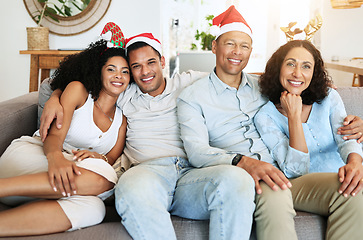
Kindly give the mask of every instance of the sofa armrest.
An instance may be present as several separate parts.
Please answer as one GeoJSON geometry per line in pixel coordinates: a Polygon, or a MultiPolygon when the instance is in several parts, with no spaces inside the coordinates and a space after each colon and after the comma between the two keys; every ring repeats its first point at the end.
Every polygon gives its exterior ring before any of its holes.
{"type": "Polygon", "coordinates": [[[32,135],[37,129],[38,98],[38,92],[32,92],[6,101],[0,102],[0,134],[0,155],[2,154],[11,142],[12,140],[24,135],[32,135]]]}

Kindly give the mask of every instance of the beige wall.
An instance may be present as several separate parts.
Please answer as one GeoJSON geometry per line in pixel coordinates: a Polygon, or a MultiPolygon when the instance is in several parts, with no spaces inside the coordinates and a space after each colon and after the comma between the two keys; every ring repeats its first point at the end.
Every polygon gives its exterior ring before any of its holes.
{"type": "MultiPolygon", "coordinates": [[[[1,55],[0,62],[0,101],[12,98],[27,93],[29,88],[30,55],[20,55],[18,50],[26,50],[27,46],[26,27],[32,26],[36,26],[35,22],[32,20],[27,11],[22,0],[15,0],[6,2],[6,11],[2,11],[0,15],[1,32],[0,45],[0,51],[1,55]]],[[[49,44],[51,49],[66,48],[85,48],[90,42],[95,41],[100,34],[105,24],[110,21],[117,23],[121,28],[126,36],[131,36],[143,32],[150,31],[154,33],[156,37],[161,37],[160,0],[133,0],[131,4],[127,5],[131,1],[121,0],[113,0],[107,13],[97,25],[88,31],[75,36],[65,37],[50,34],[49,39],[49,44]]]]}
{"type": "MultiPolygon", "coordinates": [[[[0,20],[2,35],[0,42],[0,50],[1,54],[0,63],[0,101],[8,99],[24,94],[28,92],[30,59],[28,55],[20,55],[18,51],[27,49],[26,36],[26,27],[36,25],[30,17],[25,8],[22,0],[15,1],[7,1],[7,10],[0,13],[0,20]]],[[[100,33],[105,23],[112,21],[116,22],[122,29],[127,37],[142,32],[152,32],[159,38],[164,40],[162,23],[168,22],[161,17],[161,2],[167,0],[136,0],[132,1],[120,0],[112,0],[110,8],[103,19],[92,29],[84,33],[70,37],[63,37],[50,34],[50,48],[54,49],[63,48],[83,48],[87,46],[89,42],[94,41],[100,33]]],[[[363,7],[356,9],[335,10],[330,7],[330,0],[315,1],[320,9],[323,20],[323,25],[320,35],[320,45],[323,56],[328,59],[334,55],[338,56],[342,59],[357,56],[363,56],[363,30],[362,26],[363,20],[363,7]]],[[[268,38],[266,42],[266,56],[269,56],[276,48],[277,41],[272,38],[278,32],[279,25],[274,23],[275,19],[274,14],[277,14],[277,10],[273,8],[274,2],[279,0],[269,0],[269,22],[266,30],[268,38]]],[[[351,80],[351,74],[331,71],[333,78],[337,83],[344,79],[351,80]]],[[[340,85],[349,84],[344,81],[340,85]]]]}
{"type": "MultiPolygon", "coordinates": [[[[341,59],[349,59],[353,57],[363,57],[363,7],[352,9],[340,9],[342,10],[333,9],[330,5],[330,1],[326,0],[323,0],[323,26],[321,30],[321,50],[322,54],[325,59],[330,59],[334,56],[338,56],[341,59]]],[[[351,86],[353,74],[335,70],[328,70],[334,82],[338,86],[351,86]]]]}

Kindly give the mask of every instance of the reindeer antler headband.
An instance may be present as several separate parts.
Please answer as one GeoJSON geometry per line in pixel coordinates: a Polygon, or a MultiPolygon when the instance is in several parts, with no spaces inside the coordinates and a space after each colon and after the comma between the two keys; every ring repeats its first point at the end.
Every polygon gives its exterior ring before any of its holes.
{"type": "MultiPolygon", "coordinates": [[[[311,19],[307,25],[304,29],[304,31],[306,35],[305,39],[309,41],[311,41],[315,33],[321,28],[322,24],[322,18],[319,13],[316,17],[316,18],[311,19]]],[[[288,27],[280,27],[281,30],[285,33],[287,41],[289,41],[294,40],[294,36],[303,32],[301,29],[297,28],[295,28],[292,32],[291,28],[297,24],[297,22],[290,22],[288,25],[288,27]]]]}

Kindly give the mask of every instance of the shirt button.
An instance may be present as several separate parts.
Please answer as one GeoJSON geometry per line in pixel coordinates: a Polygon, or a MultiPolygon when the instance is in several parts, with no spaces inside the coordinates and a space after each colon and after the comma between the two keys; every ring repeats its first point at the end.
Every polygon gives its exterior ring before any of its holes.
{"type": "Polygon", "coordinates": [[[102,135],[100,135],[99,138],[102,138],[102,135]]]}

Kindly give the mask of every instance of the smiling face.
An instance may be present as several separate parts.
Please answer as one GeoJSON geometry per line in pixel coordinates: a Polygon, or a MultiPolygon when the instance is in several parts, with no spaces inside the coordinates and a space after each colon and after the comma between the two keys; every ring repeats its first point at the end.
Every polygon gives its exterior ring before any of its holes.
{"type": "Polygon", "coordinates": [[[281,66],[280,77],[280,82],[283,88],[292,94],[301,95],[302,92],[309,87],[313,76],[314,70],[314,65],[315,63],[313,55],[306,49],[302,47],[295,47],[290,50],[287,54],[283,61],[281,66]]]}
{"type": "Polygon", "coordinates": [[[129,52],[129,62],[133,77],[136,83],[139,87],[141,91],[155,97],[163,92],[165,88],[166,84],[162,71],[165,66],[165,61],[164,57],[160,57],[157,53],[151,46],[145,46],[140,48],[133,50],[129,52]]]}
{"type": "Polygon", "coordinates": [[[110,58],[109,58],[105,64],[102,68],[101,73],[101,77],[103,85],[102,91],[106,92],[112,96],[117,96],[126,89],[129,83],[130,79],[130,72],[129,67],[127,61],[123,57],[119,56],[115,56],[110,58]]]}
{"type": "Polygon", "coordinates": [[[231,31],[223,34],[219,36],[217,40],[213,41],[212,47],[212,51],[216,56],[216,73],[221,80],[225,75],[233,76],[240,75],[242,71],[246,66],[249,60],[250,55],[252,50],[252,39],[245,33],[237,31],[231,31]]]}

